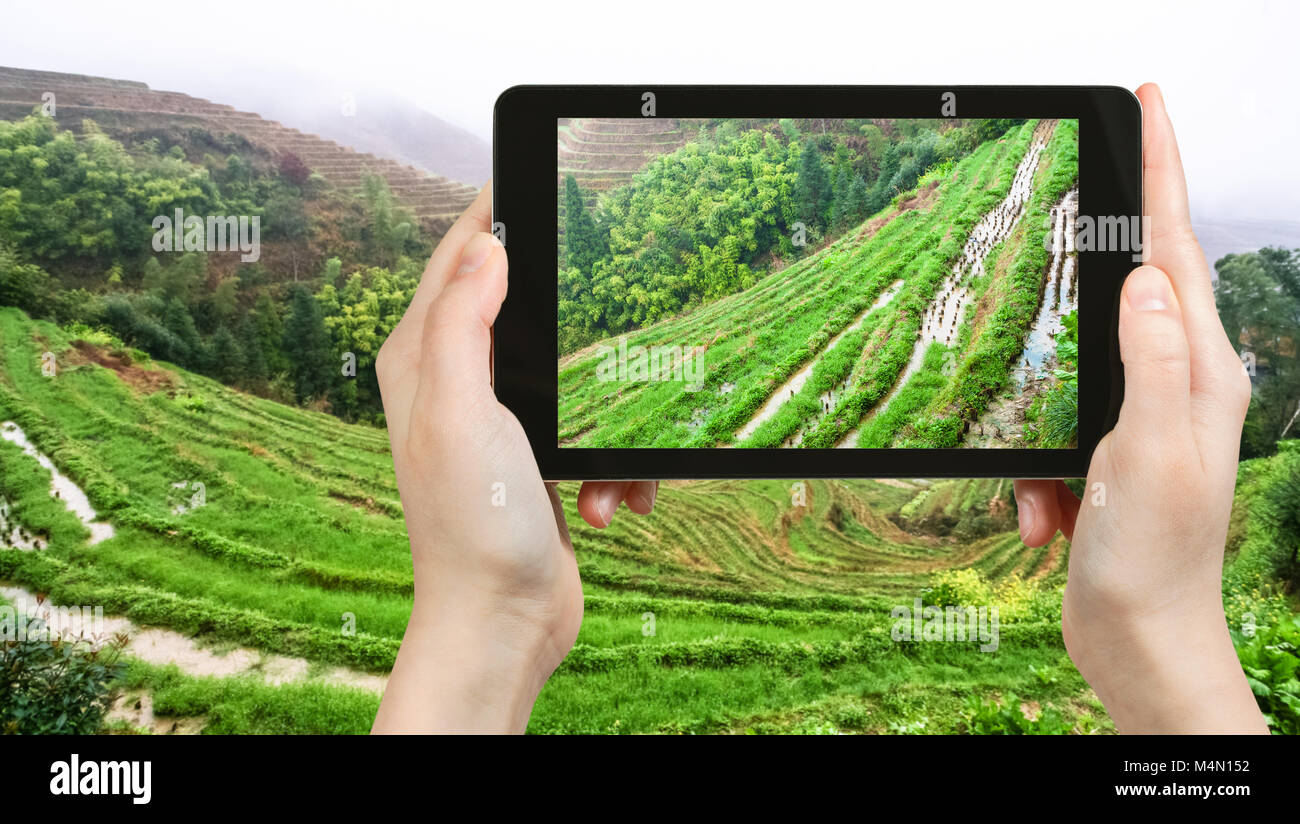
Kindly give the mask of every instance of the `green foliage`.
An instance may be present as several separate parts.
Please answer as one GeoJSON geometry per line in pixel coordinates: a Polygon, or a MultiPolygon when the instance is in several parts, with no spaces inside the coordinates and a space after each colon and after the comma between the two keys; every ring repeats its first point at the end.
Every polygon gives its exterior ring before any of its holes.
{"type": "Polygon", "coordinates": [[[0,306],[17,306],[38,313],[47,310],[51,300],[51,284],[49,275],[38,266],[21,261],[16,250],[4,242],[0,242],[0,306]]]}
{"type": "Polygon", "coordinates": [[[608,254],[608,241],[586,209],[580,189],[574,175],[568,173],[565,178],[565,212],[566,228],[564,238],[564,245],[568,267],[582,271],[590,272],[596,262],[608,254]]]}
{"type": "Polygon", "coordinates": [[[398,205],[383,178],[368,175],[358,196],[316,184],[301,160],[290,155],[269,157],[243,139],[191,128],[169,146],[167,136],[127,134],[119,143],[87,120],[81,137],[62,130],[48,117],[34,116],[15,122],[0,122],[0,305],[18,306],[29,313],[108,332],[150,355],[247,389],[286,400],[311,399],[350,419],[377,419],[382,409],[373,372],[374,335],[392,328],[391,296],[409,302],[410,283],[431,248],[412,212],[398,205]],[[234,215],[260,218],[263,257],[258,263],[238,263],[199,252],[153,255],[154,217],[173,219],[178,208],[188,216],[234,215]],[[313,318],[298,314],[314,334],[287,349],[282,326],[295,290],[284,286],[288,280],[311,293],[324,286],[336,291],[320,298],[325,328],[358,357],[356,380],[336,380],[337,354],[322,364],[305,366],[298,356],[321,342],[313,318]],[[320,279],[303,280],[299,274],[320,265],[320,279]],[[363,279],[362,287],[347,285],[354,276],[363,279]]]}
{"type": "Polygon", "coordinates": [[[333,383],[335,358],[320,305],[305,288],[299,287],[292,292],[289,314],[284,326],[282,347],[288,362],[298,399],[323,398],[333,383]]]}
{"type": "Polygon", "coordinates": [[[1032,719],[1021,706],[1021,700],[1014,694],[1007,694],[1000,704],[993,700],[986,701],[977,696],[970,696],[963,714],[967,734],[990,735],[1059,735],[1070,734],[1073,730],[1073,724],[1069,723],[1058,710],[1049,706],[1042,709],[1038,715],[1032,719]]]}
{"type": "Polygon", "coordinates": [[[1256,628],[1249,634],[1233,632],[1234,643],[1248,682],[1271,730],[1276,734],[1300,735],[1300,616],[1293,615],[1275,623],[1256,628]]]}
{"type": "Polygon", "coordinates": [[[1216,302],[1221,320],[1231,342],[1254,366],[1254,390],[1243,433],[1241,454],[1243,458],[1272,454],[1279,439],[1300,437],[1300,429],[1296,417],[1300,404],[1300,363],[1296,347],[1297,331],[1300,327],[1300,251],[1268,247],[1252,253],[1229,255],[1217,262],[1218,280],[1215,286],[1216,302]]]}
{"type": "MultiPolygon", "coordinates": [[[[98,731],[109,708],[112,682],[124,675],[125,665],[120,661],[121,641],[103,646],[53,637],[39,620],[27,625],[25,638],[0,641],[0,733],[36,735],[65,734],[92,734],[98,731]]],[[[13,620],[12,607],[7,607],[9,620],[13,620]]]]}

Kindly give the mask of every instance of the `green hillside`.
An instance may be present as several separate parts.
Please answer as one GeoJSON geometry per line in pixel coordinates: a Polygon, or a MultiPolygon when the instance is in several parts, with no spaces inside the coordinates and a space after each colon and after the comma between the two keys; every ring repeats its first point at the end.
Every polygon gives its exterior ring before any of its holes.
{"type": "MultiPolygon", "coordinates": [[[[220,732],[364,732],[369,728],[412,603],[409,553],[383,431],[243,394],[92,334],[79,339],[11,308],[0,311],[0,422],[14,422],[57,469],[86,491],[99,523],[111,524],[116,534],[99,542],[50,490],[50,474],[7,437],[0,441],[0,517],[41,545],[32,551],[0,546],[0,597],[45,593],[54,605],[103,605],[109,617],[128,617],[134,638],[112,728],[220,732]],[[56,375],[41,374],[46,352],[57,358],[56,375]],[[131,710],[146,701],[152,714],[145,724],[131,710]],[[202,506],[191,506],[195,481],[204,484],[202,506]]],[[[652,516],[622,515],[604,532],[587,527],[573,509],[574,486],[561,487],[587,596],[578,644],[538,698],[530,729],[535,732],[894,732],[977,731],[1106,731],[1110,722],[1063,652],[1058,609],[1068,550],[1063,539],[1030,550],[1018,540],[1010,481],[876,481],[689,481],[665,483],[652,516]],[[981,653],[978,642],[928,643],[892,640],[892,608],[930,602],[998,605],[999,647],[981,653]]],[[[1294,609],[1285,594],[1296,575],[1292,550],[1300,538],[1300,452],[1245,463],[1230,540],[1225,592],[1231,625],[1285,626],[1294,609]]],[[[1238,640],[1257,665],[1276,648],[1270,635],[1238,640]]]]}
{"type": "MultiPolygon", "coordinates": [[[[0,440],[0,490],[16,522],[48,544],[40,550],[0,549],[0,579],[64,605],[97,604],[139,626],[173,630],[217,652],[252,648],[265,658],[242,675],[203,676],[136,659],[128,677],[129,693],[150,695],[158,716],[195,718],[210,731],[365,731],[378,704],[375,676],[390,669],[412,600],[409,554],[383,431],[245,395],[93,335],[75,342],[60,328],[5,308],[0,311],[0,421],[13,421],[53,464],[86,491],[99,520],[113,524],[115,536],[92,545],[81,522],[49,495],[49,475],[15,445],[0,440]],[[306,660],[307,670],[277,687],[266,681],[279,657],[306,660]],[[179,515],[197,481],[203,483],[205,501],[179,515]],[[57,375],[41,374],[44,352],[57,356],[57,375]],[[355,616],[355,636],[339,632],[346,614],[355,616]]],[[[966,695],[1004,692],[1076,704],[1086,689],[1065,660],[1053,611],[1065,555],[1062,544],[1031,551],[1016,540],[1009,484],[996,481],[924,482],[814,481],[799,489],[784,481],[665,483],[653,516],[620,518],[603,533],[584,526],[572,508],[573,487],[565,490],[588,602],[579,644],[542,694],[532,720],[535,732],[790,729],[815,722],[882,732],[891,722],[957,726],[966,695]],[[945,568],[974,567],[1018,605],[1004,613],[999,653],[984,654],[965,644],[907,645],[890,641],[890,607],[911,603],[945,568]],[[652,612],[654,635],[642,634],[652,612]]]]}

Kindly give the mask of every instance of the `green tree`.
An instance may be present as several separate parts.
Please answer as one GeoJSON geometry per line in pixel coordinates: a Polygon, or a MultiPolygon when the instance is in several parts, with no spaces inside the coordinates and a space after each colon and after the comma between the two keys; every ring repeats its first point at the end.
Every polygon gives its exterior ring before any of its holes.
{"type": "Polygon", "coordinates": [[[592,217],[586,210],[579,186],[573,174],[567,174],[565,178],[565,240],[566,258],[568,266],[589,273],[596,262],[608,253],[608,244],[592,217]]]}
{"type": "Polygon", "coordinates": [[[9,245],[0,243],[0,305],[16,306],[31,314],[39,314],[43,312],[50,297],[51,287],[49,275],[37,265],[21,262],[16,251],[9,245]]]}
{"type": "Polygon", "coordinates": [[[211,340],[211,368],[213,376],[224,383],[236,383],[244,377],[246,358],[244,351],[236,338],[225,325],[218,327],[211,340]]]}
{"type": "Polygon", "coordinates": [[[815,140],[812,136],[805,138],[802,142],[794,194],[795,207],[799,218],[819,228],[825,228],[827,224],[828,210],[832,196],[831,179],[815,140]]]}
{"type": "Polygon", "coordinates": [[[289,314],[284,324],[283,349],[288,361],[289,370],[299,401],[325,398],[333,382],[336,360],[320,308],[316,300],[306,288],[299,286],[292,290],[289,314]]]}
{"type": "Polygon", "coordinates": [[[1221,320],[1230,340],[1248,365],[1253,362],[1255,368],[1254,391],[1243,433],[1242,455],[1250,457],[1272,453],[1285,432],[1287,437],[1300,437],[1300,425],[1295,418],[1300,401],[1300,361],[1297,357],[1297,346],[1300,341],[1300,250],[1265,248],[1253,253],[1228,255],[1217,262],[1216,300],[1221,320]]]}

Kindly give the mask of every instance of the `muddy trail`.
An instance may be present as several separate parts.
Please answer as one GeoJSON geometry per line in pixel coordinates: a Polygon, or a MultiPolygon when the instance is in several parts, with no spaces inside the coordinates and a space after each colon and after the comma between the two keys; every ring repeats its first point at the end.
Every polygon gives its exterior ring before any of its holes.
{"type": "MultiPolygon", "coordinates": [[[[176,665],[185,674],[197,677],[257,677],[271,685],[310,680],[356,688],[382,695],[388,677],[337,666],[322,668],[307,660],[241,647],[220,652],[180,633],[166,629],[140,626],[122,616],[103,616],[102,622],[77,620],[65,627],[67,615],[81,616],[85,610],[54,604],[14,583],[0,583],[0,596],[28,617],[44,620],[52,632],[69,639],[99,646],[112,641],[116,635],[126,640],[124,653],[156,666],[176,665]]],[[[13,421],[0,424],[0,436],[19,447],[52,474],[50,496],[61,501],[91,530],[90,546],[113,537],[113,525],[99,521],[83,490],[57,469],[49,458],[38,451],[13,421]]],[[[158,732],[200,732],[201,719],[155,719],[149,695],[137,693],[120,697],[109,718],[158,732]]],[[[10,540],[0,551],[41,551],[49,545],[42,537],[33,535],[18,523],[8,502],[0,496],[0,529],[10,540]]]]}
{"type": "MultiPolygon", "coordinates": [[[[252,677],[272,686],[312,680],[383,694],[388,676],[357,671],[338,666],[319,669],[306,659],[280,655],[244,647],[230,649],[205,647],[194,639],[172,630],[140,626],[122,616],[103,616],[102,622],[88,618],[86,608],[55,604],[20,586],[0,584],[0,596],[29,618],[45,621],[50,632],[68,640],[99,647],[112,642],[118,637],[127,639],[122,653],[156,666],[174,665],[184,674],[194,677],[252,677]],[[75,618],[70,622],[65,618],[70,614],[75,618]]],[[[202,722],[195,719],[158,719],[154,717],[150,695],[137,691],[118,696],[108,720],[123,720],[133,726],[151,729],[155,732],[201,732],[202,722]]]]}
{"type": "MultiPolygon", "coordinates": [[[[0,438],[18,446],[51,474],[51,496],[63,501],[68,510],[78,517],[90,532],[89,545],[95,545],[114,536],[114,528],[110,523],[96,521],[97,516],[86,495],[75,483],[60,472],[49,458],[37,450],[18,425],[10,421],[0,424],[0,438]]],[[[0,530],[8,534],[12,531],[21,529],[16,525],[9,526],[9,507],[7,503],[0,503],[0,530]]],[[[24,549],[40,549],[41,540],[27,533],[27,540],[22,543],[16,541],[9,545],[24,549]]]]}
{"type": "Polygon", "coordinates": [[[997,397],[981,417],[970,426],[963,443],[967,447],[990,448],[1022,445],[1027,411],[1037,396],[1052,385],[1051,370],[1056,367],[1056,336],[1065,330],[1061,319],[1077,309],[1078,293],[1074,242],[1078,209],[1078,190],[1070,190],[1051,211],[1052,237],[1051,257],[1038,312],[1009,380],[1010,396],[997,397]]]}
{"type": "Polygon", "coordinates": [[[874,417],[884,412],[924,362],[926,350],[935,342],[951,347],[956,341],[962,320],[975,299],[972,282],[985,274],[985,260],[993,248],[1007,239],[1021,218],[1033,193],[1033,181],[1039,162],[1057,122],[1044,120],[1035,131],[1031,144],[1017,168],[1008,195],[975,225],[950,273],[940,286],[937,295],[926,308],[911,356],[887,395],[837,444],[835,448],[856,448],[862,427],[874,417]]]}
{"type": "MultiPolygon", "coordinates": [[[[890,303],[903,287],[904,281],[898,280],[887,289],[851,323],[830,339],[818,354],[811,359],[772,394],[767,402],[747,424],[736,432],[736,441],[741,442],[752,436],[762,424],[774,416],[784,404],[798,394],[812,374],[815,367],[825,353],[833,350],[844,337],[861,327],[871,314],[890,303]]],[[[831,393],[822,394],[823,404],[831,393]]],[[[803,429],[794,437],[802,439],[803,429]]],[[[788,439],[783,446],[792,445],[788,439]]],[[[798,445],[796,439],[793,445],[798,445]]]]}

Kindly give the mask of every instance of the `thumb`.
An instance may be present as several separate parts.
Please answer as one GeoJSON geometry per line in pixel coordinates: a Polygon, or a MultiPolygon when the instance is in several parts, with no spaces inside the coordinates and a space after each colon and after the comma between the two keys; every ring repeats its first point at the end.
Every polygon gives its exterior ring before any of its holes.
{"type": "Polygon", "coordinates": [[[1119,317],[1119,343],[1125,378],[1124,397],[1117,428],[1147,444],[1162,444],[1171,435],[1190,434],[1190,362],[1189,347],[1180,305],[1169,278],[1163,270],[1145,264],[1133,271],[1124,284],[1119,317]]]}
{"type": "MultiPolygon", "coordinates": [[[[426,399],[440,404],[455,403],[463,399],[479,399],[482,393],[491,394],[490,374],[491,328],[506,294],[508,265],[505,250],[494,236],[484,231],[473,235],[463,249],[456,272],[448,279],[439,295],[431,302],[424,321],[421,348],[421,395],[427,389],[435,392],[438,397],[426,399]]],[[[417,408],[428,409],[421,401],[417,395],[417,408]]]]}

